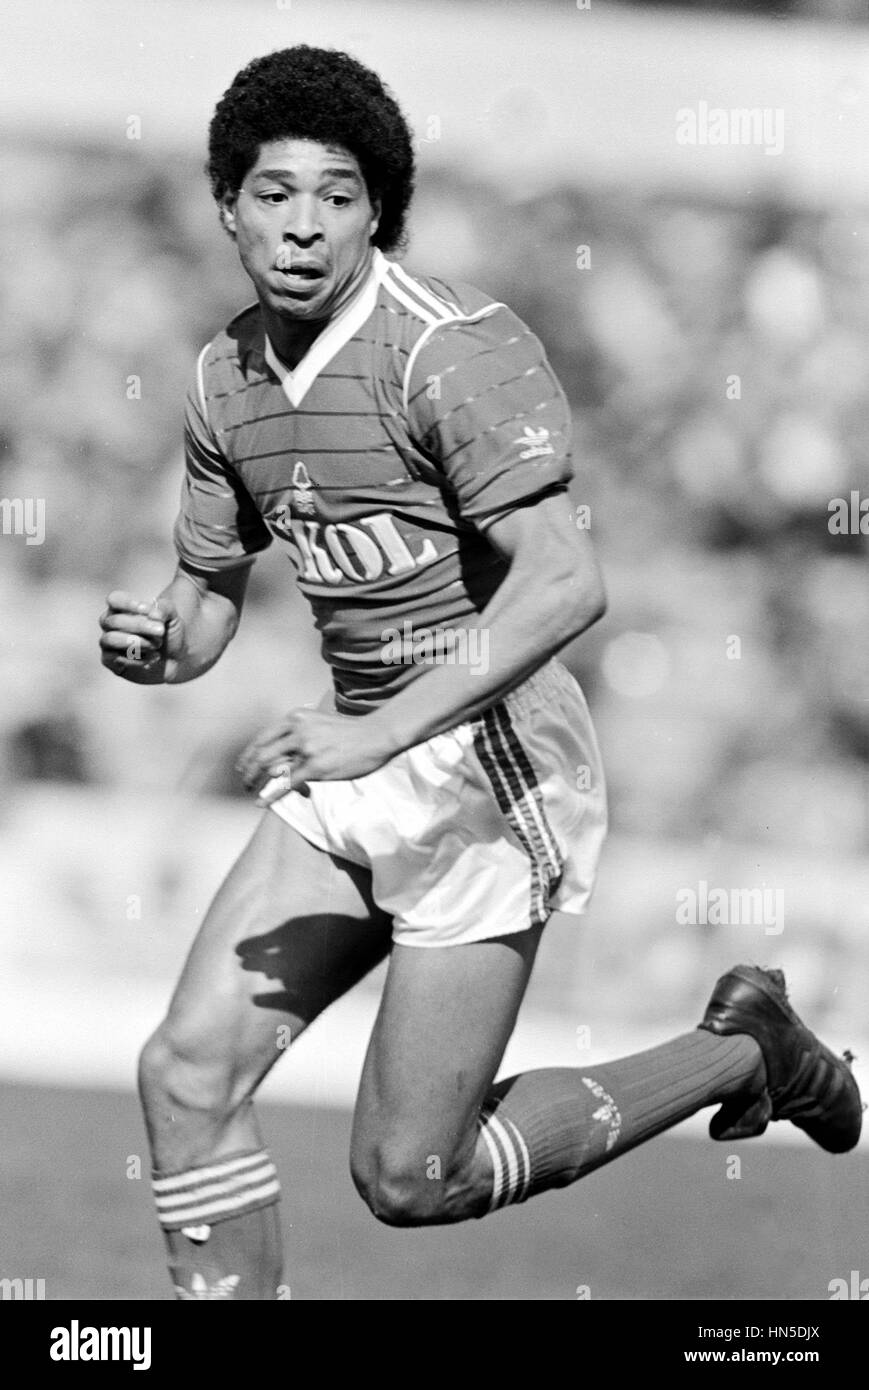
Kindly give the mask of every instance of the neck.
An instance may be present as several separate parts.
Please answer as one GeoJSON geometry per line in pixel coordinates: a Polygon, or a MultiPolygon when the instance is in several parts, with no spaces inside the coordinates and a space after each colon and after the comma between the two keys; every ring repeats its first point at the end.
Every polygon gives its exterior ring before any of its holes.
{"type": "Polygon", "coordinates": [[[294,368],[305,355],[312,344],[332,319],[328,318],[315,321],[292,322],[280,315],[273,314],[263,305],[263,316],[268,337],[276,353],[290,369],[294,368]]]}
{"type": "Polygon", "coordinates": [[[367,278],[371,268],[374,248],[370,248],[368,254],[356,273],[330,307],[328,314],[317,320],[298,320],[275,312],[263,303],[262,310],[266,332],[274,350],[291,371],[305,355],[313,343],[328,326],[352,301],[367,278]]]}

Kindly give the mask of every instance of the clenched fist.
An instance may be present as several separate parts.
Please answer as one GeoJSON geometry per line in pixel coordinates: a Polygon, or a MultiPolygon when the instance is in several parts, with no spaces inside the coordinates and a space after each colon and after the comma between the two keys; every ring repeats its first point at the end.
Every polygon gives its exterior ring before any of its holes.
{"type": "Polygon", "coordinates": [[[115,590],[107,596],[107,607],[99,619],[101,631],[100,644],[102,664],[116,675],[138,684],[154,684],[172,681],[184,650],[184,630],[183,623],[172,601],[165,597],[146,602],[140,601],[124,591],[115,590]]]}

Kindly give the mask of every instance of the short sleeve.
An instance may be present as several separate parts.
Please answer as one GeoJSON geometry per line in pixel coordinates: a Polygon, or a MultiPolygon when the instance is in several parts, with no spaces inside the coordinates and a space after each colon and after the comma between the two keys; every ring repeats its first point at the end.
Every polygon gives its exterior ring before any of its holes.
{"type": "Polygon", "coordinates": [[[199,387],[194,385],[188,394],[185,415],[185,468],[180,507],[174,530],[175,547],[181,561],[200,570],[217,571],[252,562],[257,553],[269,546],[272,537],[248,492],[217,444],[205,415],[199,387]]]}
{"type": "Polygon", "coordinates": [[[438,325],[427,336],[410,361],[405,384],[409,430],[416,443],[439,468],[455,494],[462,517],[482,529],[500,515],[558,487],[566,487],[573,474],[570,456],[570,413],[564,393],[547,360],[538,338],[504,305],[494,305],[467,319],[438,325]]]}

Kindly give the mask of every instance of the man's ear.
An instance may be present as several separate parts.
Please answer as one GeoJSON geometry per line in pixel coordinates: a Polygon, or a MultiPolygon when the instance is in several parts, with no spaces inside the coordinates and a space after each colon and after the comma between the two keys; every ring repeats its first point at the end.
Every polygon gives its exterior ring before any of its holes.
{"type": "Polygon", "coordinates": [[[373,214],[370,225],[370,237],[373,238],[378,228],[382,210],[381,200],[378,198],[371,199],[373,214]]]}
{"type": "Polygon", "coordinates": [[[236,234],[236,218],[235,213],[238,195],[236,191],[223,195],[219,201],[219,213],[221,224],[230,236],[235,240],[236,234]]]}

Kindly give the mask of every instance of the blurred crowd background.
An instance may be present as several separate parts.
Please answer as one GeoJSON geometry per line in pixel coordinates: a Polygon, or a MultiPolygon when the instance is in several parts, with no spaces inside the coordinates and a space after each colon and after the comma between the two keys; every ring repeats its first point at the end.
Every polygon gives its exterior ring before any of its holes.
{"type": "MultiPolygon", "coordinates": [[[[608,771],[613,835],[589,929],[571,970],[542,968],[539,999],[557,1008],[586,1009],[683,1010],[687,990],[736,944],[753,959],[788,956],[818,1008],[863,1026],[859,985],[869,984],[866,854],[869,847],[869,536],[829,529],[832,499],[869,496],[869,206],[784,192],[769,158],[740,190],[623,184],[592,185],[578,166],[540,188],[477,177],[424,129],[408,267],[469,281],[509,303],[541,337],[574,409],[577,502],[586,507],[609,587],[609,615],[566,654],[591,703],[608,771]],[[676,926],[673,894],[701,878],[730,887],[786,887],[785,933],[676,926]]],[[[87,969],[96,942],[102,969],[152,972],[174,965],[230,855],[254,824],[233,765],[241,747],[264,721],[318,692],[326,676],[287,558],[271,552],[256,564],[242,630],[219,668],[184,690],[138,690],[100,669],[96,623],[109,587],[130,587],[150,598],[172,573],[170,531],[180,486],[182,398],[199,349],[252,295],[218,223],[203,174],[204,125],[170,147],[19,126],[3,140],[2,294],[2,496],[46,499],[46,541],[0,538],[5,647],[0,752],[6,787],[0,855],[11,876],[9,959],[87,969]]],[[[742,28],[779,21],[784,65],[790,37],[848,24],[864,76],[869,52],[862,2],[712,5],[742,28]]],[[[504,118],[506,136],[535,119],[535,84],[545,94],[546,77],[527,73],[504,118]]],[[[865,110],[868,88],[857,81],[845,90],[843,115],[865,110]]],[[[475,6],[444,6],[462,16],[472,66],[475,6]]],[[[258,48],[225,55],[225,80],[258,48]]]]}

